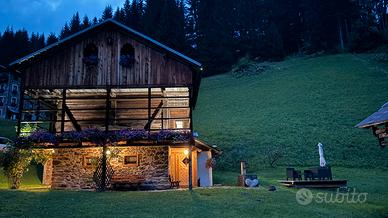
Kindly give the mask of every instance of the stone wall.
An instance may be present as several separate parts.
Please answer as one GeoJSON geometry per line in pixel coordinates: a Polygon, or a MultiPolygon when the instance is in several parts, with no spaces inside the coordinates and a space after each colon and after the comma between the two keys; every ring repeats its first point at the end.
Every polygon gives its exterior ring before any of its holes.
{"type": "MultiPolygon", "coordinates": [[[[118,155],[112,155],[109,161],[116,175],[138,175],[143,176],[145,180],[144,185],[151,189],[165,189],[169,187],[168,174],[168,146],[132,146],[130,147],[110,147],[109,150],[118,155]],[[124,164],[124,156],[138,156],[138,164],[124,164]]],[[[102,152],[102,148],[61,148],[54,151],[52,162],[52,178],[51,187],[54,189],[88,189],[95,188],[93,180],[93,174],[95,170],[95,165],[86,163],[90,160],[94,160],[101,156],[102,152]]],[[[45,171],[50,170],[49,165],[45,171]]]]}
{"type": "Polygon", "coordinates": [[[52,184],[53,163],[53,159],[51,157],[44,165],[43,177],[42,182],[43,185],[51,186],[52,184]]]}

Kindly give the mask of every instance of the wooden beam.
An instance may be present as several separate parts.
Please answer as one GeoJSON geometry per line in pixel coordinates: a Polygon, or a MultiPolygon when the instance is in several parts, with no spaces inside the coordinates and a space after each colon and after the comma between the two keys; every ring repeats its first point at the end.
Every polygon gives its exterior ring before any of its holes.
{"type": "MultiPolygon", "coordinates": [[[[148,123],[151,123],[151,93],[152,95],[151,91],[151,87],[148,87],[148,123]]],[[[148,137],[150,137],[150,129],[151,125],[150,124],[148,130],[147,128],[148,132],[148,137]]]]}
{"type": "MultiPolygon", "coordinates": [[[[99,190],[103,192],[106,190],[106,186],[107,168],[107,145],[105,144],[103,145],[102,154],[102,170],[101,177],[102,175],[101,182],[101,190],[99,190]]],[[[110,101],[111,89],[109,88],[107,89],[106,90],[106,105],[105,124],[105,131],[108,132],[109,130],[109,114],[111,106],[110,105],[110,101]]]]}
{"type": "Polygon", "coordinates": [[[110,121],[109,117],[110,111],[111,105],[110,107],[111,90],[109,87],[106,91],[106,106],[105,123],[105,131],[109,131],[109,119],[110,121]]]}
{"type": "Polygon", "coordinates": [[[65,103],[65,111],[71,122],[76,131],[80,132],[81,131],[82,131],[81,127],[78,123],[71,111],[67,105],[65,103]]]}
{"type": "Polygon", "coordinates": [[[61,116],[61,133],[64,133],[65,127],[65,115],[66,99],[66,88],[62,90],[62,101],[61,116]]]}
{"type": "Polygon", "coordinates": [[[21,121],[23,116],[24,100],[25,80],[25,74],[23,73],[21,73],[21,80],[20,89],[19,106],[19,113],[17,125],[17,136],[20,136],[21,130],[21,121]]]}
{"type": "Polygon", "coordinates": [[[157,108],[156,108],[151,116],[151,117],[144,127],[145,130],[149,130],[151,127],[152,122],[153,122],[160,110],[163,105],[163,101],[161,101],[157,108]]]}
{"type": "Polygon", "coordinates": [[[193,138],[193,133],[192,135],[193,130],[192,115],[192,90],[190,87],[189,91],[189,95],[190,97],[189,101],[190,125],[190,135],[191,133],[189,148],[189,190],[191,191],[193,187],[193,180],[192,182],[193,177],[192,160],[192,149],[195,142],[193,138]]]}

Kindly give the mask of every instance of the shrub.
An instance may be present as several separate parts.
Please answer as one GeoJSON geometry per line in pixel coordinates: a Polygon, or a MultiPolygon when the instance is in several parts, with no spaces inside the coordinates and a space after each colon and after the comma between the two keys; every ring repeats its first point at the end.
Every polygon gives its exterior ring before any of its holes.
{"type": "Polygon", "coordinates": [[[2,166],[4,170],[4,174],[6,175],[10,182],[10,188],[14,189],[18,189],[20,187],[21,181],[23,175],[26,171],[32,159],[32,154],[31,150],[25,149],[21,149],[13,147],[8,147],[5,151],[2,156],[1,161],[1,166],[2,166]]]}
{"type": "Polygon", "coordinates": [[[278,162],[284,157],[284,152],[281,146],[269,145],[271,146],[267,146],[264,150],[264,154],[266,161],[270,167],[274,168],[276,167],[278,162]]]}
{"type": "Polygon", "coordinates": [[[51,153],[48,152],[29,149],[22,149],[15,146],[8,146],[4,151],[0,153],[0,167],[3,167],[4,173],[7,178],[8,178],[11,189],[18,189],[21,183],[23,174],[27,171],[28,167],[32,161],[43,164],[50,158],[51,153]]]}

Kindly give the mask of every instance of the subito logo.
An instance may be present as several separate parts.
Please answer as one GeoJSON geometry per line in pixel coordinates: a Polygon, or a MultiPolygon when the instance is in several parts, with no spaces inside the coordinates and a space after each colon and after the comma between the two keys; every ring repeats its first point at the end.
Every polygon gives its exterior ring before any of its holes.
{"type": "Polygon", "coordinates": [[[313,199],[313,195],[311,191],[308,189],[302,188],[296,192],[296,201],[301,205],[307,205],[311,203],[313,199]]]}

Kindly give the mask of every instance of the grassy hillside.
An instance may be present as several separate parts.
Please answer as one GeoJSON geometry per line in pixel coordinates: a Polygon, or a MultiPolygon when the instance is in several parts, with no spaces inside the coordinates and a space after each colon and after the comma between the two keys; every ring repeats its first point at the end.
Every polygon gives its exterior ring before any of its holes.
{"type": "Polygon", "coordinates": [[[357,55],[345,54],[310,58],[297,58],[282,62],[270,64],[270,68],[262,73],[237,78],[229,74],[221,75],[203,79],[201,86],[198,104],[194,113],[194,124],[201,137],[208,141],[216,144],[225,151],[219,161],[221,166],[228,168],[238,167],[238,160],[243,159],[248,160],[252,168],[261,168],[267,166],[266,155],[268,151],[278,150],[284,153],[284,157],[280,160],[279,165],[316,165],[320,163],[316,144],[321,141],[325,146],[326,158],[331,165],[340,166],[388,167],[388,149],[380,150],[377,145],[377,141],[370,131],[354,128],[356,124],[376,110],[384,103],[388,101],[388,67],[374,62],[369,55],[357,55]]]}

